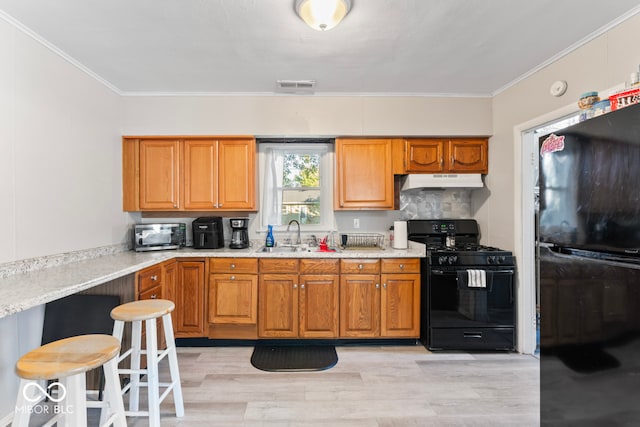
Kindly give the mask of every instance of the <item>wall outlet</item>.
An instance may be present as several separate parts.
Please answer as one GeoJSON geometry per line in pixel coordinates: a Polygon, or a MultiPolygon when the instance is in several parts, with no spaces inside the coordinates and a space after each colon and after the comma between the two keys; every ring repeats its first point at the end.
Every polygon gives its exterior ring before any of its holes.
{"type": "Polygon", "coordinates": [[[353,221],[353,228],[357,229],[360,228],[360,222],[359,218],[354,218],[353,221]]]}

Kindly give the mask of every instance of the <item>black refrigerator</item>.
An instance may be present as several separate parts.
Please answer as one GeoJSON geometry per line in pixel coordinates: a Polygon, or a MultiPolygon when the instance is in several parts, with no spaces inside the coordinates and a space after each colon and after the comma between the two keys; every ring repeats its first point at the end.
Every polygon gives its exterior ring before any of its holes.
{"type": "Polygon", "coordinates": [[[539,139],[539,174],[540,208],[539,215],[540,273],[541,425],[555,426],[560,425],[600,426],[605,425],[640,425],[640,105],[633,105],[580,123],[539,139]]]}

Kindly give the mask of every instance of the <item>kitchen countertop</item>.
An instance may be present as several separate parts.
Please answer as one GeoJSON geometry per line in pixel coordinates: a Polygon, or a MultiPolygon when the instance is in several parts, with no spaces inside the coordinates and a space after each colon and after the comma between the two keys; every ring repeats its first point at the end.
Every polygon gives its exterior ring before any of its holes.
{"type": "Polygon", "coordinates": [[[11,275],[0,279],[0,318],[8,316],[51,301],[65,297],[138,271],[145,268],[173,258],[204,257],[240,257],[263,258],[407,258],[426,257],[425,245],[409,241],[409,247],[405,249],[386,248],[382,250],[346,250],[335,252],[304,251],[277,253],[267,253],[259,252],[259,247],[243,249],[232,249],[198,250],[191,248],[175,250],[144,252],[126,251],[39,270],[11,275]]]}

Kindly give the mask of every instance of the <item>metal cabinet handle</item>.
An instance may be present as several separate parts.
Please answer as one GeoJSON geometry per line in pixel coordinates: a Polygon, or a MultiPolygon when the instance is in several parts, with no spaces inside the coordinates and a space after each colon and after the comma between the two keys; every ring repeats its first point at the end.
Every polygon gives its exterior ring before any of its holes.
{"type": "Polygon", "coordinates": [[[156,275],[154,275],[150,277],[151,282],[152,281],[156,281],[158,280],[158,276],[156,275]]]}
{"type": "Polygon", "coordinates": [[[235,280],[235,276],[231,275],[233,276],[230,276],[230,280],[235,280]]]}
{"type": "Polygon", "coordinates": [[[297,284],[293,284],[293,288],[296,289],[297,289],[298,285],[297,284]]]}
{"type": "Polygon", "coordinates": [[[223,205],[221,202],[219,205],[218,203],[218,207],[221,207],[219,208],[223,207],[223,205]]]}
{"type": "Polygon", "coordinates": [[[155,294],[154,294],[150,296],[150,299],[157,299],[157,295],[155,294]]]}
{"type": "Polygon", "coordinates": [[[362,270],[364,267],[362,264],[359,264],[358,267],[358,269],[362,270]]]}
{"type": "Polygon", "coordinates": [[[380,289],[380,284],[378,283],[376,283],[375,287],[377,288],[375,289],[380,289]]]}
{"type": "Polygon", "coordinates": [[[177,208],[177,204],[174,204],[173,207],[176,208],[177,208]]]}
{"type": "Polygon", "coordinates": [[[236,267],[236,265],[235,264],[231,264],[230,267],[230,269],[235,269],[236,267]]]}
{"type": "Polygon", "coordinates": [[[404,264],[399,264],[399,268],[402,269],[404,269],[404,264]]]}
{"type": "Polygon", "coordinates": [[[387,284],[385,282],[383,285],[384,290],[385,289],[387,288],[387,284]]]}
{"type": "Polygon", "coordinates": [[[305,285],[303,284],[301,284],[300,287],[301,289],[305,289],[305,285]]]}

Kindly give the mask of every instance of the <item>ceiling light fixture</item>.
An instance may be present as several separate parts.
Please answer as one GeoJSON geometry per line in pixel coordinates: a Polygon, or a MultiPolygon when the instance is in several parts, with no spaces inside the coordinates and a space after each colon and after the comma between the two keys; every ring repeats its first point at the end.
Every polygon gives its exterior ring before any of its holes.
{"type": "Polygon", "coordinates": [[[338,25],[341,21],[349,12],[351,8],[351,0],[295,0],[295,10],[302,20],[312,28],[319,31],[325,31],[333,28],[338,25]]]}

